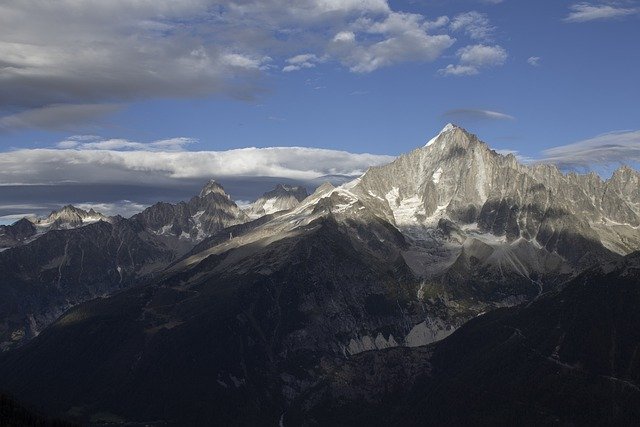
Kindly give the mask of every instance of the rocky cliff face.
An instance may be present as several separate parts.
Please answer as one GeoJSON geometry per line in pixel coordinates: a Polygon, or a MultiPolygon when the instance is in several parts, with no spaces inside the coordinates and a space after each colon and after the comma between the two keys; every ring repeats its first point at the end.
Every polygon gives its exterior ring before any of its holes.
{"type": "Polygon", "coordinates": [[[199,195],[194,197],[189,201],[176,204],[158,203],[146,209],[141,213],[134,216],[131,220],[140,223],[142,227],[158,235],[172,237],[191,243],[196,243],[226,227],[248,221],[248,217],[235,203],[217,182],[212,180],[202,189],[199,195]]]}

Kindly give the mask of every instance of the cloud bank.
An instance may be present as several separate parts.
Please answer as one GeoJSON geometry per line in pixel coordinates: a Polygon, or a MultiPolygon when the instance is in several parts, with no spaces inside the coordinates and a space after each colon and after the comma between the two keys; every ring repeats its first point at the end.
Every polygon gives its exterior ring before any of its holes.
{"type": "Polygon", "coordinates": [[[385,155],[359,154],[333,150],[297,147],[247,148],[224,151],[175,151],[157,150],[175,144],[175,149],[191,141],[187,138],[177,138],[172,140],[158,141],[147,144],[122,140],[113,140],[78,142],[74,149],[29,149],[0,153],[0,185],[26,185],[72,183],[97,184],[158,183],[179,180],[239,177],[277,177],[300,180],[311,180],[327,175],[357,175],[362,173],[370,166],[379,165],[390,162],[394,157],[385,155]]]}

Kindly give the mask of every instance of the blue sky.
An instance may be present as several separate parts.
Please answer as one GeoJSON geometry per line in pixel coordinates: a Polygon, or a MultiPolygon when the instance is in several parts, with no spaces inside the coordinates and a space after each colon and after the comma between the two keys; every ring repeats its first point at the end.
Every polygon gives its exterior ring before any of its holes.
{"type": "MultiPolygon", "coordinates": [[[[48,173],[68,167],[67,162],[51,165],[42,149],[56,150],[51,159],[81,151],[88,171],[115,152],[131,156],[147,152],[151,163],[162,152],[222,151],[246,147],[306,147],[394,156],[423,144],[448,122],[461,124],[497,149],[517,151],[523,159],[552,161],[562,166],[606,172],[623,162],[636,165],[640,157],[640,48],[640,3],[636,1],[587,1],[446,0],[422,1],[350,0],[302,0],[290,3],[279,0],[188,0],[183,2],[126,0],[110,2],[64,0],[39,7],[35,0],[22,0],[0,5],[0,126],[1,184],[56,184],[79,181],[79,177],[48,173]],[[29,176],[18,169],[25,165],[33,170],[29,176]]],[[[333,153],[323,152],[313,169],[316,174],[349,173],[386,161],[387,157],[349,159],[343,166],[333,153]]],[[[128,159],[88,180],[100,184],[114,183],[140,165],[128,159]]],[[[279,176],[272,164],[290,164],[289,150],[260,170],[237,166],[246,172],[217,173],[221,176],[279,176]]],[[[300,179],[304,171],[285,168],[282,178],[300,179]]],[[[164,174],[163,178],[204,178],[197,174],[164,174]]],[[[257,160],[249,155],[243,162],[254,164],[257,160]]],[[[149,167],[155,174],[167,166],[149,167]]]]}

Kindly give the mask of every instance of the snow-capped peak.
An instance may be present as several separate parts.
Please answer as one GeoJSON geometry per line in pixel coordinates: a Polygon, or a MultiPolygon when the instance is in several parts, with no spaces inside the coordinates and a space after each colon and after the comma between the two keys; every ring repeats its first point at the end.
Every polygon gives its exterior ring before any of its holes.
{"type": "Polygon", "coordinates": [[[278,184],[274,190],[264,193],[262,197],[255,201],[247,210],[248,215],[253,218],[257,218],[264,215],[274,213],[279,211],[292,209],[308,196],[306,189],[300,186],[294,186],[278,184]]]}
{"type": "Polygon", "coordinates": [[[453,130],[458,127],[456,125],[452,123],[448,123],[441,131],[440,134],[453,130]]]}
{"type": "Polygon", "coordinates": [[[459,128],[457,126],[451,123],[448,123],[437,135],[430,140],[429,140],[425,146],[426,147],[433,145],[437,140],[440,136],[457,128],[459,128]]]}

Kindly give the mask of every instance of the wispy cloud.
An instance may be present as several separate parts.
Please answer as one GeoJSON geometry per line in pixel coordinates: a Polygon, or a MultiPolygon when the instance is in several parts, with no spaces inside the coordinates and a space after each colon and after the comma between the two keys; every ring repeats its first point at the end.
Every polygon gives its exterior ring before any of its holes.
{"type": "Polygon", "coordinates": [[[452,20],[450,24],[451,30],[455,32],[464,32],[471,38],[475,40],[490,40],[495,29],[495,27],[491,25],[487,15],[476,11],[472,11],[457,15],[452,20]]]}
{"type": "Polygon", "coordinates": [[[541,58],[541,57],[536,56],[532,56],[527,59],[527,63],[532,66],[535,67],[536,67],[540,66],[541,58]]]}
{"type": "Polygon", "coordinates": [[[197,142],[195,138],[180,137],[158,140],[147,143],[132,141],[125,139],[105,139],[95,136],[80,135],[78,136],[73,136],[58,143],[56,148],[65,149],[88,150],[112,150],[145,151],[182,151],[186,146],[197,142]]]}
{"type": "Polygon", "coordinates": [[[594,165],[612,165],[619,164],[640,163],[640,130],[635,130],[631,131],[621,131],[608,133],[567,145],[551,148],[543,151],[543,157],[542,161],[554,163],[563,168],[588,168],[594,165]]]}
{"type": "Polygon", "coordinates": [[[464,108],[462,109],[458,109],[450,110],[444,113],[443,116],[453,120],[515,120],[515,117],[504,113],[483,109],[468,109],[464,108]]]}
{"type": "Polygon", "coordinates": [[[579,23],[597,20],[603,20],[619,18],[640,13],[640,8],[632,8],[620,6],[617,4],[603,4],[581,3],[576,3],[569,7],[570,11],[569,15],[563,19],[565,22],[574,23],[579,23]]]}
{"type": "Polygon", "coordinates": [[[286,60],[287,65],[283,67],[282,72],[289,72],[296,71],[307,68],[314,68],[319,63],[324,62],[327,58],[320,58],[314,54],[306,53],[308,54],[301,54],[291,57],[286,60]]]}

